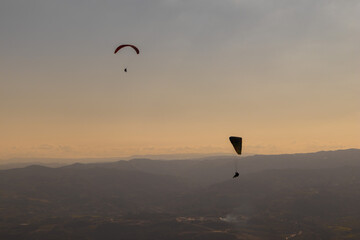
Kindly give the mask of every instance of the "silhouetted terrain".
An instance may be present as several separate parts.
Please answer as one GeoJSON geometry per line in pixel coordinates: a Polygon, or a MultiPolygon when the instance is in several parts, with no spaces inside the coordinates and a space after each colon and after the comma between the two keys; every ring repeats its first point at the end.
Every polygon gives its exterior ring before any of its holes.
{"type": "Polygon", "coordinates": [[[218,239],[360,239],[360,150],[352,149],[308,154],[272,155],[260,155],[242,158],[239,162],[240,177],[232,180],[234,157],[212,157],[194,160],[175,160],[171,161],[140,159],[107,163],[77,164],[56,168],[34,166],[0,171],[0,239],[218,239]]]}

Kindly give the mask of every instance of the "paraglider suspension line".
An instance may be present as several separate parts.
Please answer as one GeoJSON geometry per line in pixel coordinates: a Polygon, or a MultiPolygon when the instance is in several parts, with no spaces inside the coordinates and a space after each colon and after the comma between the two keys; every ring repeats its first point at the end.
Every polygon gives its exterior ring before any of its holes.
{"type": "Polygon", "coordinates": [[[235,172],[238,172],[238,165],[239,157],[236,157],[234,161],[234,166],[235,172]]]}

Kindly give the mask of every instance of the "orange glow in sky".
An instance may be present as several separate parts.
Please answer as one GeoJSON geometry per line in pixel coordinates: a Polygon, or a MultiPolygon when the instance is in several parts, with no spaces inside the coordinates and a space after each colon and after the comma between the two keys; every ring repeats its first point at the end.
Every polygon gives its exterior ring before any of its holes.
{"type": "Polygon", "coordinates": [[[76,2],[48,1],[43,0],[32,3],[6,0],[1,6],[0,79],[0,159],[24,157],[118,157],[142,154],[213,153],[233,153],[228,136],[243,136],[245,154],[273,154],[356,148],[360,148],[360,5],[357,1],[313,2],[270,1],[260,4],[255,1],[194,1],[156,1],[152,2],[126,1],[108,1],[104,4],[94,0],[84,5],[76,2]],[[114,48],[120,43],[133,43],[141,49],[139,55],[126,51],[113,55],[114,48]],[[122,72],[125,66],[129,72],[122,72]]]}

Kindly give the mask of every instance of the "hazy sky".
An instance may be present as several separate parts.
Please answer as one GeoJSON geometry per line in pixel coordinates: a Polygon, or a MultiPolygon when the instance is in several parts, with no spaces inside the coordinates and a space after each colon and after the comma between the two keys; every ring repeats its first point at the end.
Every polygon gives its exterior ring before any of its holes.
{"type": "Polygon", "coordinates": [[[140,0],[0,0],[0,158],[23,157],[98,157],[125,156],[135,154],[204,153],[233,152],[227,136],[235,135],[244,137],[244,153],[290,153],[360,147],[360,2],[356,0],[262,0],[140,0]],[[113,49],[121,43],[134,43],[142,52],[136,56],[129,48],[114,56],[113,49]],[[123,67],[128,67],[128,73],[123,72],[123,67]]]}

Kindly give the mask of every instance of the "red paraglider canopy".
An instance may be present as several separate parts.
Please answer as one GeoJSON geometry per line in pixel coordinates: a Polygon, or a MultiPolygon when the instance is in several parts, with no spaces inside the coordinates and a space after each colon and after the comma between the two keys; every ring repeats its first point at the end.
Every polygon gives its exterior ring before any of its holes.
{"type": "Polygon", "coordinates": [[[125,45],[121,45],[116,48],[114,52],[114,54],[115,54],[121,49],[125,47],[129,47],[133,48],[136,52],[138,55],[140,52],[139,50],[136,46],[128,44],[123,44],[125,45]]]}

